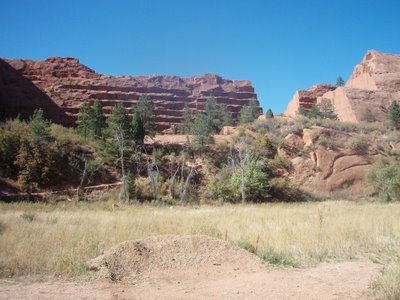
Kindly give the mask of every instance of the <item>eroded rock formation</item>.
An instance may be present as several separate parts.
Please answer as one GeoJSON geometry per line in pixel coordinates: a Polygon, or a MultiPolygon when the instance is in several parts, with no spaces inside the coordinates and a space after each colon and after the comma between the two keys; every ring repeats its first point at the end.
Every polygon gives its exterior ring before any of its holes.
{"type": "Polygon", "coordinates": [[[365,196],[369,196],[372,192],[365,183],[365,176],[370,166],[380,158],[391,160],[390,156],[376,146],[376,142],[365,140],[368,146],[364,149],[352,149],[345,146],[349,138],[360,137],[357,133],[348,133],[322,127],[314,126],[310,128],[306,128],[295,134],[289,134],[285,139],[283,145],[278,151],[280,155],[290,160],[292,164],[292,170],[288,178],[295,183],[309,189],[310,191],[329,192],[337,192],[348,193],[347,196],[360,197],[365,196]]]}
{"type": "Polygon", "coordinates": [[[366,54],[360,64],[355,67],[352,75],[344,87],[339,87],[321,93],[317,96],[312,98],[307,96],[306,91],[298,91],[290,102],[285,113],[288,116],[294,117],[299,105],[303,105],[304,109],[309,109],[313,103],[320,102],[323,98],[331,100],[335,107],[336,112],[340,120],[357,123],[365,119],[368,110],[371,111],[375,120],[380,121],[385,120],[387,116],[387,108],[393,100],[400,101],[400,56],[378,52],[370,49],[366,54]]]}
{"type": "Polygon", "coordinates": [[[304,107],[306,110],[310,110],[313,104],[317,102],[318,97],[322,96],[327,92],[335,90],[337,87],[336,85],[326,84],[318,84],[306,90],[302,90],[296,91],[285,112],[285,115],[291,117],[295,117],[300,105],[304,107]]]}
{"type": "Polygon", "coordinates": [[[109,113],[113,105],[121,102],[130,113],[133,106],[141,95],[148,95],[155,105],[156,122],[160,130],[182,121],[182,111],[186,103],[194,110],[203,110],[205,101],[210,97],[214,97],[219,104],[224,104],[236,119],[241,108],[252,100],[257,100],[257,96],[250,81],[224,79],[216,75],[208,74],[186,78],[182,78],[175,76],[109,76],[100,74],[81,64],[74,58],[63,58],[55,57],[40,61],[17,59],[10,60],[8,59],[0,60],[0,118],[14,117],[19,113],[24,117],[29,116],[35,108],[42,107],[47,117],[58,123],[66,125],[73,125],[80,106],[85,101],[92,102],[96,100],[101,101],[105,114],[109,113]]]}

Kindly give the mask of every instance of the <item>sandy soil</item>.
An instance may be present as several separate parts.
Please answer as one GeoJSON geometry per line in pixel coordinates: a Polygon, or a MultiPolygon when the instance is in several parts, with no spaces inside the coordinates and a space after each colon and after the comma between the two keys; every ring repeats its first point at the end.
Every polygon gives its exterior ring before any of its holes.
{"type": "Polygon", "coordinates": [[[380,266],[371,262],[363,260],[335,263],[323,263],[314,268],[298,269],[277,268],[266,265],[258,266],[239,266],[231,263],[204,267],[191,267],[154,271],[145,276],[139,283],[113,283],[104,279],[88,283],[55,282],[37,283],[25,283],[14,281],[0,280],[0,299],[141,299],[308,299],[368,299],[368,285],[373,278],[379,275],[380,266]]]}

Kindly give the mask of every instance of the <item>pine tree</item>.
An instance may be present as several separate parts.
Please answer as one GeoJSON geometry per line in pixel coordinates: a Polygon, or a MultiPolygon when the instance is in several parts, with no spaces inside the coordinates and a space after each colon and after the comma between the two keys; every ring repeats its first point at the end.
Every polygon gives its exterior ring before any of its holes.
{"type": "Polygon", "coordinates": [[[30,119],[29,126],[30,129],[36,142],[50,142],[52,138],[51,135],[50,126],[50,122],[44,118],[44,114],[42,109],[40,108],[36,109],[30,119]]]}
{"type": "Polygon", "coordinates": [[[338,76],[336,83],[337,86],[342,87],[345,85],[345,82],[343,78],[341,77],[343,76],[338,76]]]}
{"type": "Polygon", "coordinates": [[[132,138],[135,144],[138,145],[143,145],[145,136],[145,132],[144,125],[139,112],[137,111],[135,111],[132,121],[132,138]]]}
{"type": "Polygon", "coordinates": [[[139,98],[138,102],[134,108],[135,110],[139,112],[144,125],[146,135],[154,136],[156,131],[156,129],[154,121],[154,106],[149,97],[145,95],[141,95],[139,98]]]}
{"type": "Polygon", "coordinates": [[[297,112],[298,115],[304,116],[308,117],[309,113],[304,107],[304,106],[300,104],[297,112]]]}
{"type": "Polygon", "coordinates": [[[269,108],[265,114],[267,120],[268,119],[273,119],[274,117],[274,115],[271,109],[269,108]]]}
{"type": "Polygon", "coordinates": [[[388,116],[391,123],[394,128],[399,129],[400,129],[400,109],[399,105],[397,101],[393,100],[391,104],[388,109],[388,116]]]}
{"type": "Polygon", "coordinates": [[[313,119],[317,119],[322,117],[321,114],[319,106],[320,105],[316,103],[312,105],[311,110],[307,113],[308,117],[313,119]]]}
{"type": "Polygon", "coordinates": [[[90,114],[91,110],[87,101],[85,101],[81,106],[79,109],[78,115],[76,123],[77,123],[77,130],[80,135],[85,139],[87,139],[90,134],[91,128],[91,119],[90,114]]]}
{"type": "Polygon", "coordinates": [[[106,128],[106,119],[103,112],[101,103],[97,100],[96,100],[93,105],[89,111],[89,117],[90,127],[93,132],[94,136],[97,138],[101,137],[104,129],[106,128]]]}
{"type": "Polygon", "coordinates": [[[183,119],[183,121],[181,124],[181,132],[184,134],[188,134],[191,132],[191,128],[193,124],[194,118],[193,113],[188,104],[186,103],[184,107],[182,115],[183,119]]]}
{"type": "Polygon", "coordinates": [[[208,117],[205,113],[199,113],[196,117],[194,121],[192,129],[193,139],[193,143],[195,147],[201,151],[206,145],[210,144],[213,140],[212,136],[213,130],[211,126],[210,125],[208,117]]]}
{"type": "Polygon", "coordinates": [[[248,105],[243,106],[240,112],[240,123],[243,124],[248,124],[254,122],[257,118],[259,114],[258,110],[257,103],[255,100],[251,100],[248,105]]]}
{"type": "Polygon", "coordinates": [[[327,119],[336,120],[338,119],[337,113],[336,115],[334,106],[330,100],[330,99],[323,98],[319,104],[318,108],[319,108],[321,118],[323,119],[327,119]]]}
{"type": "Polygon", "coordinates": [[[218,105],[216,99],[211,97],[207,99],[204,110],[207,120],[208,125],[211,129],[213,133],[217,133],[221,130],[224,125],[225,121],[227,121],[228,116],[227,115],[228,112],[222,108],[218,105]]]}

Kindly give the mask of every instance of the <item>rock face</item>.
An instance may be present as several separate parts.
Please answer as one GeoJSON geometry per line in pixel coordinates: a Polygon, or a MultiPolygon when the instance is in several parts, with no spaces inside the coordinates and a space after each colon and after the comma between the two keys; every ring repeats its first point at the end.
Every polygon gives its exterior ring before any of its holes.
{"type": "MultiPolygon", "coordinates": [[[[214,97],[219,104],[225,105],[232,114],[234,119],[238,117],[241,107],[253,100],[257,100],[257,96],[250,81],[238,80],[228,80],[212,74],[183,78],[175,76],[109,76],[100,74],[81,64],[74,58],[63,58],[55,57],[40,61],[16,59],[0,59],[0,119],[14,117],[19,113],[24,117],[29,116],[36,108],[40,107],[44,109],[46,116],[56,122],[69,126],[73,125],[80,106],[85,101],[93,102],[98,99],[102,104],[104,112],[108,114],[116,103],[122,103],[130,113],[133,106],[141,95],[149,96],[155,107],[156,122],[160,130],[181,122],[183,109],[186,103],[194,110],[203,110],[205,101],[210,97],[214,97]]],[[[260,114],[263,110],[259,106],[260,114]]]]}
{"type": "MultiPolygon", "coordinates": [[[[312,191],[327,192],[340,192],[347,195],[347,197],[357,197],[368,196],[372,191],[365,184],[365,176],[370,166],[380,158],[390,160],[391,158],[371,141],[366,141],[370,146],[362,150],[351,149],[346,147],[346,142],[349,138],[353,138],[358,135],[354,133],[347,133],[323,127],[314,126],[310,128],[306,128],[295,134],[289,134],[285,139],[283,146],[278,150],[281,156],[286,156],[292,162],[292,168],[289,178],[295,183],[312,191]],[[326,145],[326,141],[334,141],[331,146],[326,145]]],[[[395,149],[394,145],[390,148],[395,149]]]]}
{"type": "Polygon", "coordinates": [[[285,115],[291,117],[295,117],[300,105],[304,107],[307,110],[311,109],[312,105],[316,103],[318,98],[323,95],[327,92],[335,90],[337,87],[336,85],[324,84],[318,84],[306,90],[302,90],[296,91],[285,112],[285,115]]]}
{"type": "Polygon", "coordinates": [[[355,67],[352,75],[344,87],[338,87],[320,94],[309,101],[301,100],[301,91],[297,92],[289,104],[285,114],[293,117],[301,104],[306,109],[310,109],[310,104],[320,102],[323,98],[331,100],[335,107],[336,112],[340,120],[350,122],[357,123],[365,120],[367,111],[370,110],[375,120],[380,121],[385,120],[387,115],[387,108],[393,100],[400,101],[400,56],[396,55],[381,53],[370,49],[366,54],[360,64],[355,67]]]}

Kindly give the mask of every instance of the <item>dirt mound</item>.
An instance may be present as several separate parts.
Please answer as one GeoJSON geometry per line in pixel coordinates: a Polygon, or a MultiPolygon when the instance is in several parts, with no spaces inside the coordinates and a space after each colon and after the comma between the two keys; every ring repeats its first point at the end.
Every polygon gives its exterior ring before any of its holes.
{"type": "Polygon", "coordinates": [[[227,242],[217,239],[202,235],[187,235],[183,236],[173,235],[161,235],[133,241],[127,241],[120,244],[111,249],[104,254],[88,262],[89,268],[94,271],[97,271],[101,277],[105,277],[115,281],[135,281],[148,274],[152,271],[156,271],[174,269],[184,269],[190,267],[200,267],[230,265],[235,269],[235,265],[240,266],[252,267],[263,266],[264,264],[258,257],[227,242]]]}

